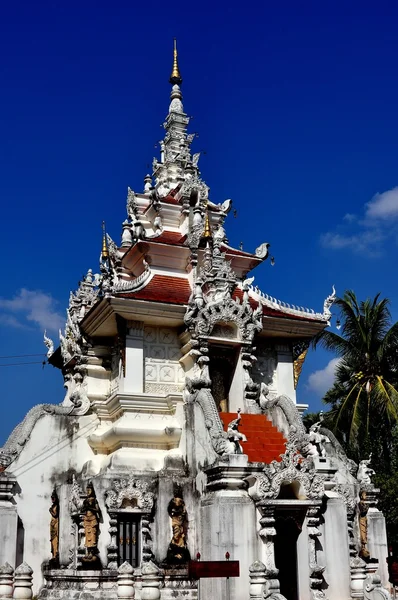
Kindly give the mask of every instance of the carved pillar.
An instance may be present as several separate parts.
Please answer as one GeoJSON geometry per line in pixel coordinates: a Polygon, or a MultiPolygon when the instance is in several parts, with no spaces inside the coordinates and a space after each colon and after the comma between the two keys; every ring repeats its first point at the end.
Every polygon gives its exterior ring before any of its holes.
{"type": "Polygon", "coordinates": [[[0,567],[0,599],[2,600],[8,598],[12,598],[13,594],[14,570],[9,563],[4,564],[6,565],[0,567]]]}
{"type": "Polygon", "coordinates": [[[117,596],[118,600],[127,600],[134,599],[135,595],[134,584],[134,569],[128,562],[124,562],[118,569],[117,584],[117,596]]]}
{"type": "Polygon", "coordinates": [[[141,600],[160,600],[161,596],[160,589],[163,584],[163,577],[162,573],[158,567],[151,561],[141,564],[142,580],[141,600]]]}
{"type": "Polygon", "coordinates": [[[364,584],[366,577],[366,563],[360,558],[357,556],[352,558],[350,562],[351,582],[351,599],[359,598],[364,599],[364,584]]]}
{"type": "Polygon", "coordinates": [[[33,571],[27,563],[23,562],[14,572],[14,589],[13,596],[14,600],[32,600],[32,579],[33,571]]]}
{"type": "Polygon", "coordinates": [[[270,593],[280,593],[280,586],[278,576],[279,572],[275,565],[274,538],[276,534],[274,513],[275,515],[275,506],[269,504],[257,505],[261,513],[260,523],[261,527],[259,534],[264,544],[263,551],[263,558],[265,565],[265,577],[266,581],[265,586],[270,593]]]}
{"type": "Polygon", "coordinates": [[[113,512],[109,512],[109,525],[110,543],[107,547],[107,558],[108,562],[107,567],[109,569],[117,569],[118,550],[117,541],[117,532],[118,534],[117,525],[117,514],[113,512]]]}
{"type": "Polygon", "coordinates": [[[152,551],[152,546],[151,523],[151,517],[149,513],[143,513],[141,521],[142,545],[142,561],[147,562],[154,558],[154,555],[152,551]]]}
{"type": "Polygon", "coordinates": [[[309,556],[310,578],[310,585],[311,595],[313,600],[326,600],[326,596],[322,588],[324,585],[324,579],[323,574],[325,567],[318,564],[317,555],[318,546],[321,533],[318,527],[320,522],[321,503],[309,507],[307,511],[307,524],[308,540],[309,556]]]}
{"type": "MultiPolygon", "coordinates": [[[[0,564],[3,564],[6,560],[10,561],[12,565],[16,564],[17,533],[18,531],[18,520],[17,505],[13,499],[16,487],[16,479],[11,473],[2,471],[2,463],[0,458],[0,519],[2,531],[8,532],[4,543],[0,545],[0,564]]],[[[8,466],[5,462],[4,466],[8,466]]]]}
{"type": "Polygon", "coordinates": [[[259,561],[255,561],[249,568],[249,580],[250,578],[249,596],[250,600],[263,600],[264,596],[263,595],[264,584],[267,582],[266,575],[266,569],[265,564],[259,561]]]}

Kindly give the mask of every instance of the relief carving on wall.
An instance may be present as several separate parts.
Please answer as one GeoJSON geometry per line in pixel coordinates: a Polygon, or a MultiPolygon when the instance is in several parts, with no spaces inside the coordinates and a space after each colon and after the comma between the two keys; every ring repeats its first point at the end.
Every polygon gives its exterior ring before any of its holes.
{"type": "Polygon", "coordinates": [[[164,393],[181,392],[184,386],[184,373],[179,361],[181,356],[180,345],[176,332],[172,328],[146,326],[144,329],[144,350],[145,372],[145,393],[164,393]]]}
{"type": "Polygon", "coordinates": [[[114,480],[113,484],[113,488],[105,493],[105,503],[109,511],[113,511],[123,509],[137,509],[143,512],[151,512],[154,502],[154,493],[150,489],[150,484],[142,480],[130,477],[127,479],[114,480]]]}

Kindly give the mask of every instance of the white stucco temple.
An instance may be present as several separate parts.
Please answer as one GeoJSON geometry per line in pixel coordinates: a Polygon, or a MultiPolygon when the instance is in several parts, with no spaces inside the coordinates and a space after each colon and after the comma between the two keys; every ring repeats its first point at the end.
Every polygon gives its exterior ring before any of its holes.
{"type": "Polygon", "coordinates": [[[333,434],[318,423],[307,432],[300,417],[307,405],[296,396],[296,386],[311,338],[330,324],[334,292],[326,299],[320,312],[289,305],[253,286],[253,273],[269,256],[269,244],[260,239],[253,253],[229,246],[225,227],[232,200],[215,201],[199,170],[199,154],[190,152],[194,136],[188,132],[189,119],[182,105],[181,78],[175,48],[171,82],[171,101],[164,124],[165,136],[141,191],[127,190],[127,215],[119,244],[104,231],[99,273],[89,272],[69,300],[66,325],[57,346],[45,335],[49,363],[62,371],[66,393],[60,404],[36,404],[11,434],[0,453],[0,597],[29,598],[32,593],[42,599],[99,600],[103,598],[235,600],[335,600],[388,598],[387,546],[384,517],[377,507],[377,497],[368,460],[358,465],[348,459],[333,434]],[[232,562],[239,561],[239,574],[232,572],[232,562]],[[231,577],[220,576],[231,568],[231,577]]]}

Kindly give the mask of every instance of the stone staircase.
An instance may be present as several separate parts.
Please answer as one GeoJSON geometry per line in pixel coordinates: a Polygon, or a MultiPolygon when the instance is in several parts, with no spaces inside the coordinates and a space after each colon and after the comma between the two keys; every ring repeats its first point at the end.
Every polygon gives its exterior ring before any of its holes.
{"type": "MultiPolygon", "coordinates": [[[[246,435],[248,441],[241,443],[244,454],[247,454],[249,462],[261,462],[269,464],[273,460],[281,461],[280,455],[285,452],[286,439],[265,415],[251,414],[241,414],[241,419],[239,429],[240,432],[246,435]]],[[[220,413],[220,417],[224,425],[224,429],[227,430],[228,423],[237,418],[237,413],[220,413]]]]}

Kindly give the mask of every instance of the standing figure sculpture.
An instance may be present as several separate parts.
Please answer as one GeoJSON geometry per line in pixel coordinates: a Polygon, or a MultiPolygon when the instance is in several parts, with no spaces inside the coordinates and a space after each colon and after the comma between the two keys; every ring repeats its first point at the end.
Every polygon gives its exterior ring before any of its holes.
{"type": "Polygon", "coordinates": [[[371,453],[369,459],[365,459],[360,461],[358,469],[357,478],[361,485],[366,485],[364,486],[372,485],[371,476],[375,475],[375,471],[369,466],[371,462],[371,453]]]}
{"type": "Polygon", "coordinates": [[[232,421],[228,424],[227,431],[227,437],[229,441],[233,443],[235,448],[234,450],[234,454],[243,454],[243,449],[239,441],[246,442],[247,440],[245,434],[239,432],[238,430],[241,418],[241,411],[240,407],[237,411],[237,418],[232,421]]]}
{"type": "Polygon", "coordinates": [[[98,503],[92,483],[90,481],[87,485],[86,491],[87,495],[82,504],[83,523],[85,538],[86,555],[82,559],[82,563],[89,563],[84,566],[90,568],[99,568],[98,547],[97,548],[99,533],[99,525],[101,514],[100,508],[98,503]]]}
{"type": "Polygon", "coordinates": [[[326,436],[320,433],[320,429],[322,425],[321,421],[320,421],[313,424],[310,428],[308,436],[308,439],[316,450],[317,455],[323,458],[327,457],[326,456],[326,450],[324,444],[325,443],[329,442],[329,438],[326,436]]]}
{"type": "Polygon", "coordinates": [[[360,538],[361,548],[359,554],[361,558],[367,561],[371,557],[367,547],[368,537],[368,523],[367,519],[368,505],[366,501],[367,495],[365,490],[360,491],[360,500],[358,504],[359,512],[359,520],[360,538]]]}
{"type": "Polygon", "coordinates": [[[52,557],[50,561],[50,568],[59,568],[59,501],[57,493],[54,488],[51,498],[52,504],[49,510],[51,516],[50,525],[50,535],[51,553],[52,557]]]}
{"type": "Polygon", "coordinates": [[[190,560],[190,554],[186,544],[187,517],[187,513],[184,501],[179,493],[173,497],[168,506],[168,511],[171,521],[173,535],[167,553],[166,563],[171,564],[184,564],[190,560]]]}

